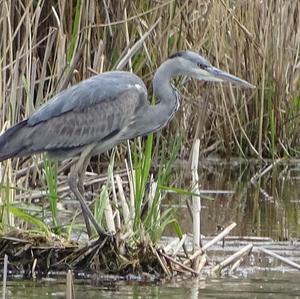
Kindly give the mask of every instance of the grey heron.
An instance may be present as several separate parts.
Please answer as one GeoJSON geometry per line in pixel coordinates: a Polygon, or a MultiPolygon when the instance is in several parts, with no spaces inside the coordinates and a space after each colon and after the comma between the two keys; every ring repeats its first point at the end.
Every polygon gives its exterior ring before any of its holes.
{"type": "Polygon", "coordinates": [[[84,199],[83,185],[85,170],[90,160],[91,156],[105,152],[114,146],[126,140],[160,130],[172,119],[180,104],[180,95],[170,82],[171,78],[180,75],[185,75],[198,80],[222,82],[227,81],[246,88],[255,88],[248,82],[212,66],[207,60],[198,54],[191,51],[179,51],[162,63],[155,73],[153,80],[153,92],[159,102],[155,105],[149,104],[146,86],[140,78],[133,73],[121,71],[115,71],[105,72],[85,80],[59,93],[43,105],[28,118],[16,124],[3,133],[0,137],[0,161],[15,157],[20,157],[42,152],[46,152],[52,157],[59,160],[79,156],[78,161],[72,166],[68,178],[70,189],[80,202],[88,233],[91,236],[90,220],[99,235],[105,233],[93,216],[84,199]]]}

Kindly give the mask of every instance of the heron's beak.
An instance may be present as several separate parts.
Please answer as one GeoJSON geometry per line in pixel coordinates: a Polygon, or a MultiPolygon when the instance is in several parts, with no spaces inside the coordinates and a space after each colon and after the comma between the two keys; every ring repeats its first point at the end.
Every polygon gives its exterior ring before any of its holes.
{"type": "Polygon", "coordinates": [[[237,77],[212,66],[208,66],[205,70],[200,70],[198,78],[207,81],[212,81],[223,82],[227,81],[232,83],[238,86],[240,86],[253,89],[257,87],[244,80],[237,77]],[[203,74],[206,73],[205,75],[203,74]]]}

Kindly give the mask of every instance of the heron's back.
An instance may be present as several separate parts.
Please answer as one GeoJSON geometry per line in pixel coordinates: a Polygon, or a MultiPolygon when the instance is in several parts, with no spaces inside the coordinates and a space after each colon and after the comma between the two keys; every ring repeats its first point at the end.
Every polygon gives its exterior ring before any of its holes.
{"type": "Polygon", "coordinates": [[[133,74],[125,72],[107,72],[83,81],[76,85],[58,94],[41,107],[29,118],[19,123],[12,127],[0,136],[0,161],[16,156],[24,156],[40,152],[46,151],[58,158],[63,159],[80,153],[85,146],[96,143],[103,144],[103,149],[112,146],[120,140],[122,142],[122,135],[128,125],[134,121],[134,116],[137,110],[146,105],[146,89],[143,81],[133,74]]]}

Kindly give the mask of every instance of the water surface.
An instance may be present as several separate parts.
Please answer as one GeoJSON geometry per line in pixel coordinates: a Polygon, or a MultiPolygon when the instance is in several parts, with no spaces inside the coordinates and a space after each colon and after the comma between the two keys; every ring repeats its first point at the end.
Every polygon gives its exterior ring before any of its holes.
{"type": "MultiPolygon", "coordinates": [[[[223,227],[234,221],[238,224],[231,234],[238,236],[251,236],[270,237],[275,240],[295,240],[300,238],[300,163],[287,164],[283,163],[279,163],[273,167],[269,164],[249,163],[239,160],[228,162],[220,160],[206,161],[200,164],[199,172],[201,189],[207,191],[217,191],[217,194],[204,194],[202,199],[201,230],[202,234],[210,236],[215,234],[223,227]],[[227,191],[222,194],[218,194],[221,190],[227,191]]],[[[174,196],[174,202],[182,207],[179,211],[180,216],[179,218],[184,232],[191,232],[191,218],[185,206],[185,200],[178,196],[174,196]]],[[[184,188],[190,184],[189,179],[186,175],[187,171],[178,172],[179,178],[177,184],[184,188]]]]}
{"type": "MultiPolygon", "coordinates": [[[[148,284],[148,285],[136,283],[120,282],[113,285],[111,284],[100,287],[93,287],[85,283],[77,283],[75,287],[76,298],[100,298],[107,299],[132,298],[136,299],[141,298],[150,299],[161,298],[159,299],[182,298],[186,299],[207,298],[276,298],[280,299],[291,298],[300,298],[300,274],[295,272],[275,273],[266,271],[262,273],[256,273],[247,277],[237,278],[232,277],[228,278],[208,279],[189,279],[184,281],[165,283],[167,284],[148,284]]],[[[28,298],[65,298],[65,284],[54,282],[31,282],[22,281],[18,282],[10,282],[8,288],[9,298],[13,299],[28,298]]]]}

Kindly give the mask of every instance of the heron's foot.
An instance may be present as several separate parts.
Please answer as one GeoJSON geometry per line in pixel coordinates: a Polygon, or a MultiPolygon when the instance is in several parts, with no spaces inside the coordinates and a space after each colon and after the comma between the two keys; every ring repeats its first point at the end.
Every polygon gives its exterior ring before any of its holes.
{"type": "Polygon", "coordinates": [[[104,232],[100,234],[98,232],[98,239],[94,240],[102,247],[105,244],[109,244],[113,246],[115,246],[116,243],[117,245],[117,241],[116,234],[109,232],[104,232]]]}
{"type": "Polygon", "coordinates": [[[114,241],[115,239],[115,234],[111,232],[103,231],[100,234],[98,231],[98,235],[99,239],[98,237],[99,240],[103,240],[105,239],[109,241],[114,241]]]}

